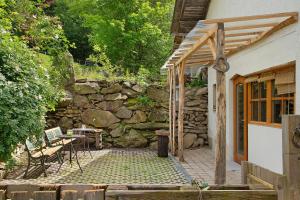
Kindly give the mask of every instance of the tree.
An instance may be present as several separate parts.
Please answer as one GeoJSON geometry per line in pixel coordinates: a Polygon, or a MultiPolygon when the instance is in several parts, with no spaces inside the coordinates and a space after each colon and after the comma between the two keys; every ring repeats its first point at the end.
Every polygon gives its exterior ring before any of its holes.
{"type": "Polygon", "coordinates": [[[61,5],[62,1],[68,8],[67,13],[72,13],[82,20],[82,25],[79,27],[85,27],[91,32],[87,35],[91,46],[99,46],[108,57],[113,65],[121,66],[128,69],[133,72],[137,72],[142,67],[158,72],[164,61],[171,51],[172,43],[172,39],[169,33],[172,9],[174,2],[173,0],[165,0],[161,1],[149,0],[79,0],[75,1],[69,0],[58,0],[56,5],[61,5]]]}

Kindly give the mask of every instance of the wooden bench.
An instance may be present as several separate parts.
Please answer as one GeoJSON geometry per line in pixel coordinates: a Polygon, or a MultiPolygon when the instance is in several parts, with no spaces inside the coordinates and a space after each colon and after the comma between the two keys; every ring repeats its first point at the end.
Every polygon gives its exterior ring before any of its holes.
{"type": "Polygon", "coordinates": [[[62,145],[59,145],[51,147],[47,147],[44,139],[36,140],[31,142],[31,141],[27,139],[25,143],[26,149],[28,153],[28,162],[26,170],[24,174],[24,178],[27,178],[28,173],[33,161],[34,166],[41,166],[45,177],[47,176],[45,163],[50,163],[53,157],[55,161],[56,159],[61,165],[63,162],[63,160],[61,156],[62,145]]]}

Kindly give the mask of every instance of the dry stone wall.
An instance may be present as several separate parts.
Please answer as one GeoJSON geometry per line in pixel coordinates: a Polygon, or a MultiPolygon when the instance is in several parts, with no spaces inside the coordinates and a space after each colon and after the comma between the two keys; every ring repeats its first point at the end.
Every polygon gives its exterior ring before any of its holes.
{"type": "MultiPolygon", "coordinates": [[[[158,129],[169,129],[168,118],[168,109],[169,93],[166,88],[155,85],[151,85],[146,88],[138,85],[127,82],[121,82],[109,83],[105,81],[97,81],[77,80],[74,85],[73,90],[68,92],[68,98],[65,98],[58,106],[55,112],[49,112],[47,116],[47,128],[60,126],[65,133],[67,129],[79,127],[84,124],[89,127],[100,128],[104,130],[103,139],[104,147],[126,147],[137,148],[144,147],[157,148],[157,138],[154,131],[158,129]]],[[[185,148],[191,148],[201,146],[207,143],[207,89],[187,89],[186,95],[185,118],[185,148]]]]}

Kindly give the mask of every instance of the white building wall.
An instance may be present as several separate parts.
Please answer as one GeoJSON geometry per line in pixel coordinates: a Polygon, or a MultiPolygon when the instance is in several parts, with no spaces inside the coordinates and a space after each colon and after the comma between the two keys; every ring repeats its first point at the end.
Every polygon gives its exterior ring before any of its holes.
{"type": "MultiPolygon", "coordinates": [[[[298,64],[300,61],[300,25],[298,23],[289,26],[277,32],[255,45],[231,56],[228,60],[231,66],[230,70],[226,74],[226,82],[227,120],[226,124],[227,138],[227,159],[233,160],[233,84],[231,79],[235,74],[245,75],[282,64],[296,60],[296,76],[299,81],[296,81],[296,114],[300,114],[300,65],[298,64]]],[[[300,1],[298,0],[219,0],[212,0],[208,12],[207,18],[221,18],[241,16],[252,15],[265,14],[283,12],[300,12],[300,1]]],[[[281,130],[282,129],[255,125],[249,125],[248,137],[249,145],[249,161],[265,167],[278,173],[282,173],[282,156],[281,151],[282,147],[281,130]],[[261,153],[263,147],[272,151],[272,155],[261,153]],[[277,151],[271,148],[276,148],[281,149],[277,151]]],[[[209,93],[209,112],[208,117],[209,121],[208,126],[209,135],[212,139],[212,147],[215,148],[215,138],[216,116],[212,109],[212,92],[209,93]]],[[[208,71],[208,83],[209,91],[213,91],[212,87],[216,80],[214,69],[210,68],[208,71]]]]}

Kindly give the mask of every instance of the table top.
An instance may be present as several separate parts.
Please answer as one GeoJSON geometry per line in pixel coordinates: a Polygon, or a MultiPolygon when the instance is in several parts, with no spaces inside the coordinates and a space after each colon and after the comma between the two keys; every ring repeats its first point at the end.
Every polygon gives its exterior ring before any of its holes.
{"type": "Polygon", "coordinates": [[[90,132],[99,132],[104,131],[102,129],[98,129],[88,128],[75,128],[71,130],[75,131],[90,132]]]}
{"type": "Polygon", "coordinates": [[[60,135],[59,138],[66,139],[70,139],[75,138],[73,139],[78,138],[84,138],[87,136],[83,135],[73,134],[71,135],[60,135]]]}

